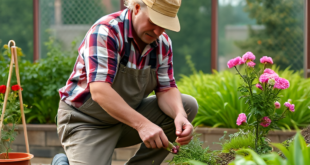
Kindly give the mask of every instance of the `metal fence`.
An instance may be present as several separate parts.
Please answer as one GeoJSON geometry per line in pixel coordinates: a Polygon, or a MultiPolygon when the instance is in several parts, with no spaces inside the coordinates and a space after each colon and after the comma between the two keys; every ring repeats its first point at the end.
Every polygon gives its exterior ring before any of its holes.
{"type": "Polygon", "coordinates": [[[55,0],[40,0],[40,52],[41,58],[45,56],[47,51],[44,45],[45,42],[48,41],[51,36],[55,38],[57,42],[60,42],[62,46],[66,49],[70,49],[72,41],[76,40],[79,45],[86,33],[93,24],[100,18],[105,15],[119,10],[120,2],[119,0],[55,0]]]}
{"type": "MultiPolygon", "coordinates": [[[[305,11],[305,0],[218,0],[218,38],[219,42],[218,47],[218,59],[219,63],[218,68],[220,70],[226,69],[226,63],[230,58],[241,55],[247,51],[251,51],[258,56],[269,56],[273,57],[275,63],[283,69],[289,66],[295,70],[303,69],[304,61],[304,41],[305,31],[304,27],[305,23],[304,19],[305,11]]],[[[44,44],[51,35],[67,49],[71,48],[71,43],[74,39],[79,44],[89,28],[94,22],[102,16],[120,9],[120,0],[39,0],[40,50],[40,57],[45,58],[47,50],[44,44]]],[[[210,73],[211,60],[211,33],[211,1],[192,0],[190,1],[183,1],[178,15],[181,23],[181,31],[178,33],[167,31],[173,43],[176,75],[183,74],[190,74],[191,70],[188,66],[185,58],[191,56],[197,70],[202,70],[207,73],[210,73]]],[[[10,39],[14,39],[23,49],[27,59],[31,60],[33,52],[32,27],[32,1],[8,0],[0,0],[0,38],[2,46],[10,39]]]]}
{"type": "Polygon", "coordinates": [[[274,63],[282,69],[284,69],[290,66],[292,70],[299,70],[303,69],[304,61],[304,37],[305,33],[304,28],[304,17],[305,13],[304,6],[304,0],[240,0],[238,4],[231,4],[236,1],[230,0],[226,0],[225,3],[220,6],[220,10],[226,10],[219,17],[219,22],[222,19],[227,19],[229,14],[232,16],[239,12],[240,14],[240,9],[243,9],[243,14],[228,21],[227,23],[223,22],[225,29],[219,36],[223,38],[220,39],[220,48],[222,46],[228,50],[221,51],[220,58],[227,57],[225,60],[234,56],[241,55],[247,51],[252,51],[259,58],[263,56],[269,56],[274,59],[274,63]],[[247,19],[243,17],[247,15],[247,19]]]}

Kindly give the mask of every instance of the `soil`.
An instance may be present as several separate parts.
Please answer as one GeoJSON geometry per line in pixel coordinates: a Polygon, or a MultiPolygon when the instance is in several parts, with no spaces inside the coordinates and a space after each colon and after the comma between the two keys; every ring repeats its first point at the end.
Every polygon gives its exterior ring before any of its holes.
{"type": "Polygon", "coordinates": [[[301,133],[303,137],[304,137],[307,144],[310,144],[310,126],[306,127],[308,128],[303,129],[301,133]]]}
{"type": "MultiPolygon", "coordinates": [[[[234,161],[235,156],[234,158],[234,153],[220,153],[218,156],[219,158],[216,163],[220,164],[221,165],[225,165],[229,164],[233,159],[234,161]]],[[[301,133],[305,140],[307,144],[310,144],[310,126],[308,126],[308,127],[302,130],[301,133]]]]}
{"type": "Polygon", "coordinates": [[[219,159],[217,159],[216,163],[220,165],[226,165],[230,163],[231,161],[235,159],[235,154],[233,153],[221,153],[218,155],[219,159]]]}

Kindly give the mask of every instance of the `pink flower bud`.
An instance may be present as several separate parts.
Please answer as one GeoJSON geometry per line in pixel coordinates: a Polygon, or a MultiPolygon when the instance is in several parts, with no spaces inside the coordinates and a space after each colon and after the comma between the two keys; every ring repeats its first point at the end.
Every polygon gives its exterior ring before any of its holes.
{"type": "Polygon", "coordinates": [[[260,84],[256,84],[255,86],[260,89],[263,90],[262,86],[260,84]]]}
{"type": "Polygon", "coordinates": [[[234,67],[243,63],[243,59],[242,61],[241,57],[237,56],[239,57],[237,57],[233,59],[229,60],[227,64],[228,68],[230,68],[234,67]]]}
{"type": "Polygon", "coordinates": [[[242,125],[242,124],[247,122],[247,120],[246,122],[247,118],[245,114],[244,113],[240,113],[242,114],[238,114],[240,115],[238,116],[236,124],[239,126],[242,125]]]}
{"type": "Polygon", "coordinates": [[[295,110],[295,106],[296,105],[292,104],[289,106],[289,110],[292,112],[296,111],[295,110]]]}
{"type": "Polygon", "coordinates": [[[265,64],[270,63],[268,64],[273,64],[273,61],[271,57],[263,56],[260,60],[261,63],[265,64]]]}
{"type": "Polygon", "coordinates": [[[276,109],[279,109],[281,106],[279,102],[277,100],[274,104],[276,109]]]}
{"type": "Polygon", "coordinates": [[[289,108],[291,104],[289,102],[285,102],[284,105],[285,106],[288,108],[289,108]]]}
{"type": "Polygon", "coordinates": [[[268,127],[271,123],[271,120],[266,116],[262,118],[262,122],[259,124],[264,127],[268,127]]]}
{"type": "Polygon", "coordinates": [[[246,61],[251,61],[255,60],[255,55],[251,52],[246,52],[242,57],[243,60],[246,61]]]}
{"type": "Polygon", "coordinates": [[[253,68],[256,64],[253,62],[251,61],[247,63],[248,66],[253,68]]]}

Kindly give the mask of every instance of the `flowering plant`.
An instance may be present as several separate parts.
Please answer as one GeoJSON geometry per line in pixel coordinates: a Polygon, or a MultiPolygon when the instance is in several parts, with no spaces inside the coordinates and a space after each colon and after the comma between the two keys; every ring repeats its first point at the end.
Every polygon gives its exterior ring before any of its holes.
{"type": "Polygon", "coordinates": [[[255,148],[256,152],[261,153],[265,153],[271,149],[265,139],[270,129],[279,129],[278,124],[277,126],[278,121],[284,118],[286,113],[291,113],[295,111],[295,107],[291,100],[288,100],[284,105],[285,109],[279,115],[277,111],[281,106],[279,102],[279,93],[283,90],[289,88],[289,81],[283,78],[279,77],[277,73],[270,69],[266,68],[267,64],[273,64],[272,58],[265,56],[260,59],[260,61],[263,65],[262,69],[257,70],[253,67],[256,65],[254,61],[256,57],[252,52],[247,52],[241,57],[237,57],[233,59],[229,60],[227,64],[228,68],[232,68],[234,67],[243,81],[243,84],[237,89],[243,95],[238,99],[245,98],[245,103],[249,105],[249,107],[247,110],[247,115],[244,113],[239,114],[236,123],[237,125],[242,127],[246,131],[248,130],[254,133],[256,137],[255,140],[255,148]],[[241,68],[236,67],[244,64],[244,73],[241,73],[241,68]]]}
{"type": "MultiPolygon", "coordinates": [[[[1,129],[1,135],[0,152],[3,153],[7,153],[5,154],[4,155],[4,159],[8,159],[8,154],[11,150],[10,146],[11,144],[15,139],[17,134],[15,130],[16,130],[16,124],[19,123],[19,122],[21,118],[21,114],[19,109],[20,107],[20,103],[21,102],[17,101],[18,93],[19,89],[23,90],[22,89],[19,85],[13,85],[11,88],[11,92],[9,93],[6,108],[4,115],[3,126],[1,129]]],[[[2,109],[4,102],[4,96],[6,92],[7,87],[4,85],[0,85],[0,107],[1,105],[0,116],[2,113],[2,109]]]]}

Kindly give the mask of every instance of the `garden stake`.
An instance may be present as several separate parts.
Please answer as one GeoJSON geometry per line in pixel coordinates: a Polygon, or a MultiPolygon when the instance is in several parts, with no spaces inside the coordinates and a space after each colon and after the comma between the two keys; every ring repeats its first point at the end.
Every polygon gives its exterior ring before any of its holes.
{"type": "MultiPolygon", "coordinates": [[[[11,61],[9,70],[9,74],[8,78],[6,91],[4,101],[2,112],[2,115],[0,121],[0,138],[1,136],[1,131],[3,123],[3,120],[8,98],[8,93],[9,95],[10,88],[9,88],[11,80],[13,67],[14,63],[15,63],[15,68],[17,83],[20,87],[21,86],[20,79],[18,63],[16,45],[15,47],[15,42],[12,40],[10,40],[8,44],[8,45],[9,49],[10,47],[11,46],[11,61]],[[12,41],[13,45],[13,46],[9,45],[11,44],[12,41]]],[[[24,111],[22,96],[21,90],[20,88],[18,92],[19,96],[20,106],[22,120],[24,133],[26,149],[27,153],[29,153],[29,148],[27,131],[25,118],[24,111]]]]}

